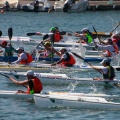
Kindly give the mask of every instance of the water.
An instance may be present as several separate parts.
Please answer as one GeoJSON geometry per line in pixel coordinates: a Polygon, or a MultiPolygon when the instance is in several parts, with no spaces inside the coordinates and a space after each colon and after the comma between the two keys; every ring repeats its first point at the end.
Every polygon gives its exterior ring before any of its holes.
{"type": "MultiPolygon", "coordinates": [[[[42,32],[48,32],[49,30],[52,26],[56,26],[58,27],[62,30],[73,31],[78,31],[82,29],[84,27],[89,27],[91,31],[93,31],[92,26],[94,26],[98,32],[99,31],[110,32],[115,26],[117,21],[119,22],[120,18],[119,13],[120,15],[120,11],[99,11],[97,12],[93,11],[89,12],[71,13],[62,13],[56,12],[48,14],[49,13],[41,13],[19,12],[9,12],[2,14],[0,14],[0,29],[3,33],[3,35],[8,35],[8,28],[11,27],[13,28],[13,35],[18,36],[26,36],[26,33],[39,31],[42,32]]],[[[23,120],[27,119],[32,120],[43,120],[41,119],[48,120],[59,120],[63,119],[68,120],[95,120],[99,119],[106,120],[110,120],[114,119],[118,120],[120,116],[119,111],[109,111],[87,110],[70,109],[64,108],[57,108],[45,109],[43,110],[38,108],[35,104],[23,99],[10,99],[12,98],[6,99],[0,98],[0,120],[23,120]]],[[[87,93],[91,92],[100,93],[109,93],[119,94],[120,90],[116,88],[106,89],[102,86],[91,85],[85,86],[87,85],[77,85],[75,86],[71,84],[72,85],[45,85],[44,87],[44,91],[69,91],[73,90],[76,92],[82,92],[87,93]]],[[[1,81],[0,90],[9,90],[26,89],[21,86],[18,86],[12,83],[8,82],[8,81],[5,77],[1,76],[1,81]]],[[[91,72],[78,72],[72,71],[67,73],[69,75],[83,77],[91,77],[100,76],[100,74],[95,71],[91,72]]],[[[39,37],[37,36],[32,36],[32,38],[39,39],[39,37]]],[[[120,79],[119,74],[120,73],[116,73],[118,78],[120,79]]],[[[15,45],[15,47],[19,46],[20,45],[15,45]]],[[[24,49],[28,49],[28,45],[27,47],[24,49]]],[[[29,49],[32,49],[36,46],[32,46],[34,47],[29,49]]]]}

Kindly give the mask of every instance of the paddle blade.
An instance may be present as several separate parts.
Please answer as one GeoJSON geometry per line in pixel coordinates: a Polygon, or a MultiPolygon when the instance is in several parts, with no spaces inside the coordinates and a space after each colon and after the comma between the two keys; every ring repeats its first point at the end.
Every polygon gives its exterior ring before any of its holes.
{"type": "Polygon", "coordinates": [[[0,73],[0,75],[4,76],[10,79],[10,77],[4,74],[0,73]]]}
{"type": "Polygon", "coordinates": [[[0,31],[0,38],[2,35],[2,31],[0,31]]]}
{"type": "Polygon", "coordinates": [[[13,31],[11,27],[8,29],[8,34],[10,41],[12,39],[13,31]]]}
{"type": "Polygon", "coordinates": [[[61,30],[60,35],[65,35],[66,33],[66,31],[62,31],[61,30]]]}
{"type": "Polygon", "coordinates": [[[27,36],[31,36],[36,35],[36,33],[27,33],[27,36]]]}
{"type": "Polygon", "coordinates": [[[120,71],[120,68],[116,68],[117,71],[120,71]]]}
{"type": "Polygon", "coordinates": [[[71,52],[71,53],[80,59],[84,60],[84,58],[77,54],[73,52],[71,52]]]}
{"type": "Polygon", "coordinates": [[[47,34],[43,36],[43,40],[47,39],[49,36],[48,34],[47,34]]]}

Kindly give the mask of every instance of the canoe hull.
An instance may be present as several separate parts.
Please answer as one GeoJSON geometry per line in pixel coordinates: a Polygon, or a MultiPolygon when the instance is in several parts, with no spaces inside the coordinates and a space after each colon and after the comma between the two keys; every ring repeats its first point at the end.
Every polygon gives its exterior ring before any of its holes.
{"type": "Polygon", "coordinates": [[[75,98],[68,96],[64,96],[56,95],[58,96],[53,95],[55,96],[51,95],[34,95],[34,99],[35,103],[37,106],[37,107],[42,108],[59,107],[75,108],[80,109],[93,109],[108,110],[120,110],[120,104],[118,103],[109,102],[104,99],[105,98],[91,97],[73,97],[75,98]]]}
{"type": "MultiPolygon", "coordinates": [[[[103,80],[93,80],[93,78],[82,78],[74,77],[70,77],[65,74],[49,73],[36,73],[35,71],[35,76],[36,76],[40,79],[43,84],[47,84],[52,85],[57,84],[61,85],[59,84],[66,84],[66,85],[71,83],[74,84],[85,84],[89,85],[87,84],[91,85],[96,84],[103,85],[107,84],[105,85],[113,85],[115,83],[120,83],[120,81],[115,79],[116,80],[111,81],[103,80]]],[[[26,79],[26,72],[15,72],[1,71],[1,73],[8,75],[12,77],[13,77],[18,80],[25,79],[26,79]]]]}

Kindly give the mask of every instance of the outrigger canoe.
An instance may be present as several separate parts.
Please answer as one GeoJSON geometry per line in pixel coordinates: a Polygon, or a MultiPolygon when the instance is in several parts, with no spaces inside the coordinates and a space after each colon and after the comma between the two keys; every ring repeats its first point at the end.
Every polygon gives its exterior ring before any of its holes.
{"type": "MultiPolygon", "coordinates": [[[[113,80],[94,80],[94,78],[82,78],[69,76],[65,74],[51,73],[36,73],[35,71],[35,76],[36,76],[40,79],[43,84],[55,85],[58,84],[56,85],[60,84],[58,85],[62,84],[67,85],[71,83],[80,84],[88,84],[86,85],[90,84],[88,85],[92,84],[91,85],[95,84],[104,85],[106,84],[113,85],[116,83],[120,83],[120,80],[115,79],[113,80]]],[[[4,71],[0,71],[0,73],[14,77],[14,78],[19,80],[26,79],[26,72],[12,72],[4,71]]]]}
{"type": "Polygon", "coordinates": [[[42,108],[58,107],[76,108],[79,109],[92,109],[107,110],[120,110],[120,103],[112,102],[110,102],[105,99],[101,97],[90,97],[78,96],[62,95],[59,94],[55,95],[49,95],[43,94],[37,95],[39,94],[34,94],[34,100],[37,107],[42,108]]]}
{"type": "MultiPolygon", "coordinates": [[[[63,92],[56,92],[48,91],[50,92],[45,93],[47,92],[43,93],[37,93],[37,95],[43,94],[50,95],[67,95],[71,96],[86,97],[100,97],[104,98],[108,100],[113,99],[120,99],[120,95],[114,95],[102,94],[96,93],[98,94],[91,93],[87,94],[83,93],[77,93],[63,92]]],[[[0,90],[0,98],[25,98],[25,99],[29,98],[33,98],[34,94],[29,94],[17,93],[17,91],[12,91],[4,90],[0,90]]]]}
{"type": "MultiPolygon", "coordinates": [[[[95,70],[88,65],[86,64],[76,64],[71,67],[67,67],[59,65],[59,64],[55,66],[51,66],[51,64],[47,64],[35,62],[33,62],[28,65],[11,64],[9,64],[5,62],[0,62],[0,70],[9,71],[14,71],[14,70],[18,72],[23,71],[23,72],[31,69],[32,70],[36,72],[41,71],[41,72],[45,71],[43,72],[48,72],[52,71],[56,69],[60,71],[63,70],[68,71],[72,71],[70,70],[74,71],[78,71],[89,70],[95,70]]],[[[120,70],[120,66],[112,66],[116,69],[115,70],[119,72],[120,70]]],[[[101,68],[104,66],[97,66],[95,67],[101,68]]]]}
{"type": "Polygon", "coordinates": [[[29,94],[15,93],[18,91],[8,91],[0,90],[0,98],[7,98],[28,99],[33,98],[37,107],[42,108],[59,107],[75,108],[80,109],[91,109],[108,110],[120,110],[120,103],[112,102],[105,100],[108,99],[116,99],[120,97],[119,95],[114,95],[98,94],[92,94],[76,93],[68,93],[70,94],[62,93],[63,94],[56,92],[58,93],[50,93],[46,94],[42,93],[38,94],[29,94]]]}

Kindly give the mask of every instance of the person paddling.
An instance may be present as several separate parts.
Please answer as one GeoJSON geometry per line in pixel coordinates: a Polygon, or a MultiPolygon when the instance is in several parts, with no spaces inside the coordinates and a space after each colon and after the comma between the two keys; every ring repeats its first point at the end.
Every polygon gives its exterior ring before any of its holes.
{"type": "Polygon", "coordinates": [[[52,46],[51,48],[51,43],[49,42],[45,42],[44,44],[44,48],[46,48],[37,52],[40,53],[44,53],[43,58],[50,57],[48,58],[53,58],[54,54],[56,51],[52,46]]]}
{"type": "Polygon", "coordinates": [[[92,42],[93,40],[93,36],[91,32],[90,32],[88,28],[84,28],[80,31],[82,31],[82,34],[76,33],[75,34],[76,37],[80,37],[80,40],[77,41],[77,43],[81,43],[79,42],[83,43],[87,43],[88,44],[92,42]]]}
{"type": "Polygon", "coordinates": [[[50,42],[54,44],[54,42],[58,42],[62,39],[62,35],[61,37],[58,27],[53,27],[49,29],[51,30],[49,31],[53,34],[50,34],[48,39],[46,40],[43,41],[45,42],[50,42]]]}
{"type": "Polygon", "coordinates": [[[28,53],[24,51],[24,48],[23,47],[19,47],[17,48],[18,54],[18,60],[17,60],[11,63],[14,64],[22,64],[26,65],[30,64],[33,60],[32,56],[28,53]]]}
{"type": "Polygon", "coordinates": [[[4,56],[10,56],[8,57],[13,56],[13,53],[16,52],[17,54],[18,51],[14,48],[13,48],[10,43],[9,45],[7,41],[2,41],[0,45],[0,46],[4,49],[0,50],[0,53],[4,52],[3,53],[4,56]]]}
{"type": "Polygon", "coordinates": [[[101,79],[109,80],[113,80],[115,76],[115,72],[113,67],[110,65],[111,59],[107,58],[105,58],[105,60],[104,58],[100,64],[102,64],[103,67],[101,68],[96,67],[91,64],[89,64],[92,68],[100,72],[101,74],[102,72],[103,78],[94,78],[94,80],[103,80],[101,79]]]}
{"type": "Polygon", "coordinates": [[[104,43],[102,45],[96,44],[96,47],[101,48],[103,51],[102,55],[105,57],[110,57],[119,53],[119,51],[118,47],[116,43],[112,42],[111,38],[107,39],[107,42],[101,41],[101,43],[104,43]]]}
{"type": "Polygon", "coordinates": [[[28,70],[30,71],[27,71],[26,76],[27,76],[27,80],[19,81],[16,80],[11,77],[9,77],[11,81],[17,84],[17,85],[21,85],[26,86],[27,90],[28,91],[18,90],[17,93],[19,93],[32,94],[36,93],[40,93],[42,91],[43,87],[41,82],[40,79],[35,76],[33,71],[32,70],[28,70]]]}
{"type": "Polygon", "coordinates": [[[71,54],[67,52],[66,48],[62,48],[58,53],[56,50],[56,54],[60,56],[60,60],[50,65],[53,66],[59,64],[63,66],[70,67],[72,67],[76,62],[74,58],[71,54]]]}

